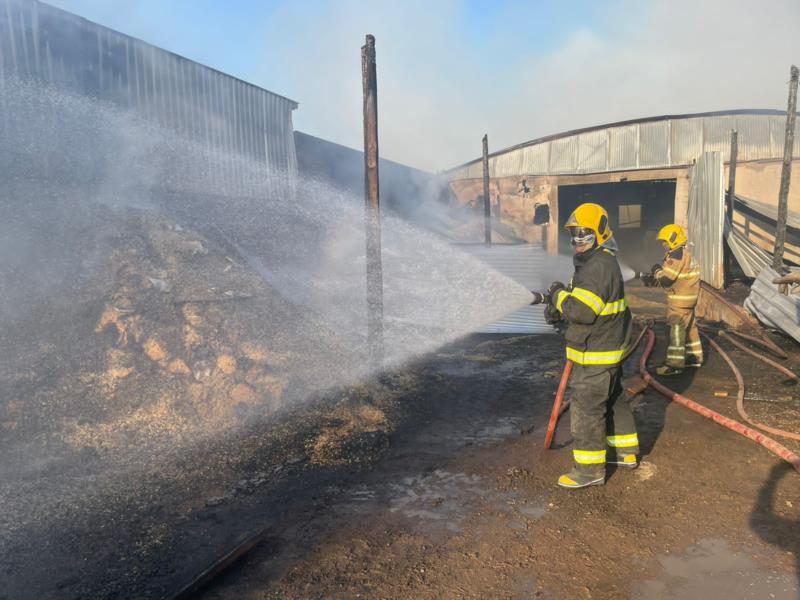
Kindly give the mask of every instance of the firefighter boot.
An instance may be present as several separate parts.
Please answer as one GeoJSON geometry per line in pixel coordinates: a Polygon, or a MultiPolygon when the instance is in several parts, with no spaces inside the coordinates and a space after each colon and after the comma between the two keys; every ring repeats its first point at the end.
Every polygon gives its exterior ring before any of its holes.
{"type": "Polygon", "coordinates": [[[675,323],[670,326],[670,335],[665,364],[656,369],[656,373],[660,375],[673,375],[682,373],[685,367],[686,355],[685,338],[686,334],[685,329],[681,323],[675,323]]]}
{"type": "Polygon", "coordinates": [[[630,469],[635,469],[639,464],[637,459],[636,454],[622,454],[618,452],[615,458],[611,460],[607,461],[607,464],[612,464],[619,467],[630,469]]]}
{"type": "Polygon", "coordinates": [[[574,489],[598,485],[604,485],[605,481],[604,475],[594,475],[576,470],[576,469],[567,474],[561,475],[558,480],[559,487],[574,489]]]}

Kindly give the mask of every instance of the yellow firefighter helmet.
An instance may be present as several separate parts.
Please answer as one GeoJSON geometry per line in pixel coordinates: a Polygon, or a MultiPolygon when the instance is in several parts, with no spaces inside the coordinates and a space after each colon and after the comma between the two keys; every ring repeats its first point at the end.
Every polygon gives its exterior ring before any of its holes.
{"type": "Polygon", "coordinates": [[[589,230],[595,235],[598,245],[602,245],[610,239],[613,235],[609,225],[609,219],[607,211],[599,205],[594,203],[584,203],[577,207],[572,213],[566,221],[565,228],[569,230],[573,238],[583,238],[588,232],[584,230],[589,230]]]}
{"type": "Polygon", "coordinates": [[[684,230],[680,225],[674,224],[670,224],[661,228],[657,235],[657,239],[663,241],[668,246],[669,250],[673,250],[683,245],[687,242],[687,237],[684,230]]]}

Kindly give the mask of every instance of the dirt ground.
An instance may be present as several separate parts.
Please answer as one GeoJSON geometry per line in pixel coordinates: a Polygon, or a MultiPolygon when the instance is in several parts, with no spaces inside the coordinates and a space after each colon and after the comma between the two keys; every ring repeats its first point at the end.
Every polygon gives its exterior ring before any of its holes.
{"type": "MultiPolygon", "coordinates": [[[[501,339],[473,338],[426,361],[425,384],[417,397],[401,400],[417,407],[427,397],[428,409],[388,439],[388,447],[371,467],[319,490],[310,504],[301,500],[269,529],[266,540],[235,568],[205,591],[204,598],[601,598],[669,599],[800,598],[800,475],[759,446],[649,391],[635,399],[636,414],[645,460],[637,470],[610,472],[606,486],[577,491],[560,490],[554,480],[570,467],[570,438],[566,419],[559,427],[554,451],[541,449],[547,413],[559,373],[559,339],[555,336],[524,336],[501,339]]],[[[745,375],[748,408],[754,419],[800,431],[797,390],[739,351],[730,351],[745,375]]],[[[736,382],[722,359],[712,351],[704,369],[670,380],[672,387],[734,419],[736,382]],[[714,392],[728,391],[728,398],[714,398],[714,392]]],[[[800,353],[794,351],[787,364],[800,368],[800,353]]],[[[799,452],[800,444],[786,440],[787,447],[799,452]]],[[[625,373],[636,372],[631,358],[625,373]]],[[[661,343],[653,357],[664,356],[661,343]]]]}

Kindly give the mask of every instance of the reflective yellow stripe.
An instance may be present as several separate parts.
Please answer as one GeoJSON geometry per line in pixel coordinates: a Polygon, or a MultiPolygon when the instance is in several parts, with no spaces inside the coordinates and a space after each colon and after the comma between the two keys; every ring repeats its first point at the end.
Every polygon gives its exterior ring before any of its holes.
{"type": "Polygon", "coordinates": [[[686,348],[691,347],[702,347],[702,341],[700,340],[697,341],[685,344],[686,348]]]}
{"type": "Polygon", "coordinates": [[[576,287],[570,292],[571,296],[579,300],[589,307],[596,315],[600,314],[604,308],[605,304],[601,298],[587,289],[576,287]]]}
{"type": "Polygon", "coordinates": [[[698,295],[667,295],[668,300],[696,300],[698,297],[698,295]]]}
{"type": "Polygon", "coordinates": [[[627,306],[626,300],[623,297],[623,299],[613,302],[606,304],[599,314],[602,316],[606,316],[623,312],[626,310],[627,306]]]}
{"type": "Polygon", "coordinates": [[[610,365],[617,364],[621,361],[624,354],[624,349],[614,350],[616,351],[594,352],[590,351],[582,352],[568,346],[566,348],[566,358],[580,365],[610,365]]]}
{"type": "Polygon", "coordinates": [[[682,273],[677,277],[680,279],[689,279],[695,277],[699,277],[700,275],[701,274],[699,270],[695,270],[697,271],[691,271],[687,273],[682,273]]]}
{"type": "Polygon", "coordinates": [[[592,451],[573,449],[573,456],[576,463],[583,464],[600,464],[605,463],[606,457],[606,450],[592,451]]]}
{"type": "Polygon", "coordinates": [[[564,301],[568,298],[570,294],[565,290],[560,290],[557,295],[556,307],[559,312],[562,312],[562,306],[564,301]]]}
{"type": "Polygon", "coordinates": [[[692,348],[686,350],[686,354],[697,357],[698,356],[702,357],[703,355],[703,350],[702,348],[694,349],[690,349],[692,348]]]}
{"type": "Polygon", "coordinates": [[[661,270],[665,273],[669,275],[673,279],[679,276],[679,272],[667,267],[662,266],[661,270]]]}
{"type": "Polygon", "coordinates": [[[631,434],[610,436],[607,437],[607,442],[609,446],[616,447],[633,447],[639,445],[638,439],[638,435],[635,433],[631,434]]]}

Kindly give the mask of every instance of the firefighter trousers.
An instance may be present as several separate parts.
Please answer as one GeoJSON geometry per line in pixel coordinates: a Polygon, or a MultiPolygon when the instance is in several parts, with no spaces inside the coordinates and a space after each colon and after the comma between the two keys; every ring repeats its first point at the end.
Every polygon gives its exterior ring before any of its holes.
{"type": "Polygon", "coordinates": [[[667,314],[667,319],[670,335],[665,364],[671,367],[683,368],[688,364],[702,364],[704,359],[701,338],[695,320],[694,308],[682,308],[668,305],[667,314]]]}
{"type": "Polygon", "coordinates": [[[626,455],[639,453],[639,444],[630,399],[623,392],[621,382],[621,365],[605,366],[574,364],[571,379],[571,431],[573,438],[573,455],[576,471],[597,477],[604,476],[606,460],[613,461],[626,455]]]}

